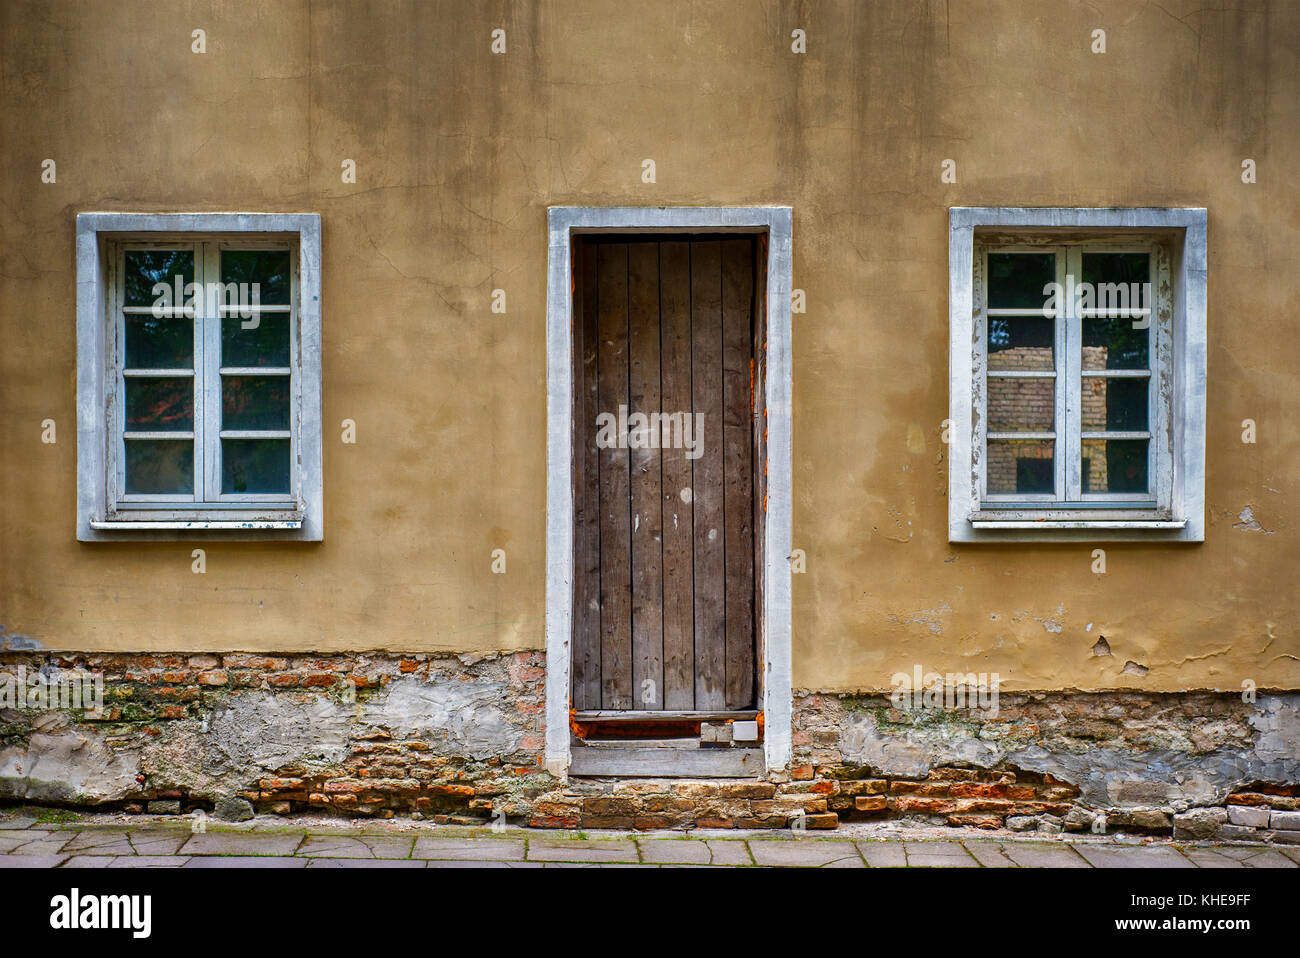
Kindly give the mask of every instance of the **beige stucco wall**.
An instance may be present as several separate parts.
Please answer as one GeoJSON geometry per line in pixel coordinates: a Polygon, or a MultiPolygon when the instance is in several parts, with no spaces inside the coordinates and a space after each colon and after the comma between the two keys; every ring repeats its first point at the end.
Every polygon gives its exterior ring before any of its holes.
{"type": "Polygon", "coordinates": [[[886,2],[548,3],[10,2],[0,5],[0,232],[0,624],[46,649],[492,649],[541,648],[544,616],[546,206],[787,203],[794,208],[794,285],[807,291],[808,311],[794,320],[794,545],[807,551],[807,573],[794,576],[794,687],[880,688],[899,670],[1000,672],[1004,689],[1300,687],[1296,586],[1300,443],[1294,404],[1300,381],[1297,168],[1300,151],[1300,6],[1290,3],[1136,3],[886,2]],[[954,205],[1205,206],[1210,210],[1208,530],[1203,546],[1109,544],[1107,575],[1092,575],[1091,545],[949,546],[946,540],[947,290],[947,208],[954,205]],[[79,210],[314,210],[324,217],[325,543],[78,544],[73,530],[76,489],[73,219],[79,210]],[[507,29],[507,55],[489,53],[490,30],[507,29]],[[191,574],[190,548],[207,548],[207,574],[191,574]],[[491,574],[490,551],[507,549],[508,574],[491,574]],[[339,443],[341,419],[358,423],[357,445],[339,443]],[[495,287],[508,290],[508,314],[489,312],[495,287]],[[807,30],[808,54],[790,53],[792,29],[807,30]],[[1258,444],[1240,443],[1242,419],[1258,422],[1258,444]],[[1258,161],[1258,184],[1240,182],[1244,157],[1258,161]],[[40,443],[43,419],[58,421],[58,444],[40,443]],[[41,184],[41,160],[57,160],[57,184],[41,184]],[[1089,52],[1094,28],[1107,30],[1108,53],[1089,52]],[[956,159],[958,183],[939,182],[943,159],[956,159]],[[207,30],[207,54],[191,53],[191,30],[207,30]],[[358,183],[340,182],[342,159],[356,160],[358,183]],[[644,158],[656,160],[657,184],[640,182],[644,158]],[[1101,634],[1114,655],[1090,655],[1101,634]],[[1247,506],[1259,527],[1237,525],[1247,506]]]}

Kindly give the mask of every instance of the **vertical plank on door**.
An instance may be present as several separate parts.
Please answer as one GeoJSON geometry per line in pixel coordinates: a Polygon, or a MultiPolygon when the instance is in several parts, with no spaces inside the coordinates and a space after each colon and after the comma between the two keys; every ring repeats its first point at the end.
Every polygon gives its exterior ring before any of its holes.
{"type": "Polygon", "coordinates": [[[660,410],[660,335],[658,242],[644,241],[628,245],[629,379],[629,421],[637,426],[629,434],[631,515],[632,602],[632,674],[633,708],[659,710],[664,708],[663,643],[662,512],[660,502],[661,476],[658,421],[660,410]],[[636,417],[645,416],[645,423],[636,417]]]}
{"type": "MultiPolygon", "coordinates": [[[[694,643],[692,461],[681,441],[662,450],[663,617],[664,677],[664,709],[692,710],[695,706],[694,643]]],[[[683,429],[688,428],[692,408],[691,381],[690,243],[683,241],[667,241],[660,244],[661,408],[666,417],[680,415],[683,429]]]]}
{"type": "Polygon", "coordinates": [[[753,478],[751,398],[752,374],[753,241],[749,238],[726,239],[722,244],[723,376],[723,485],[725,551],[725,708],[732,709],[746,708],[753,704],[753,611],[754,551],[752,501],[753,478]]]}
{"type": "MultiPolygon", "coordinates": [[[[601,657],[601,702],[604,709],[627,709],[632,707],[631,633],[631,604],[630,478],[628,449],[607,442],[599,451],[601,657]]],[[[628,400],[628,304],[627,299],[628,249],[626,244],[598,243],[597,247],[598,373],[598,411],[618,418],[620,406],[626,407],[628,400]]]]}
{"type": "Polygon", "coordinates": [[[575,560],[574,567],[574,631],[572,705],[578,709],[599,709],[601,704],[600,625],[600,562],[598,466],[595,419],[598,411],[596,250],[580,239],[575,243],[574,284],[574,353],[576,369],[574,395],[575,560]]]}
{"type": "Polygon", "coordinates": [[[753,378],[752,398],[754,482],[752,507],[754,535],[754,603],[755,697],[756,703],[763,693],[763,671],[757,664],[764,661],[764,604],[763,595],[765,543],[765,527],[767,483],[766,430],[766,392],[767,234],[760,234],[756,239],[754,252],[755,286],[752,333],[755,374],[753,378]]]}
{"type": "Polygon", "coordinates": [[[692,394],[699,444],[693,455],[694,552],[694,593],[696,709],[725,709],[725,558],[723,482],[722,280],[721,247],[717,242],[700,241],[691,243],[692,394]]]}

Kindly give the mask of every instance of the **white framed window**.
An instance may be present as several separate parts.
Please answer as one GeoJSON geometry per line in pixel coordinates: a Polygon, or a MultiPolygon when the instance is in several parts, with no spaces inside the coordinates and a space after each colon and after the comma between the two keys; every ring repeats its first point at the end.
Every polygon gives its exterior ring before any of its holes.
{"type": "Polygon", "coordinates": [[[1203,539],[1205,347],[1205,210],[956,208],[950,211],[950,541],[1077,539],[1203,539]]]}
{"type": "Polygon", "coordinates": [[[320,218],[309,214],[95,214],[78,215],[78,538],[87,541],[211,532],[245,537],[321,540],[320,218]]]}

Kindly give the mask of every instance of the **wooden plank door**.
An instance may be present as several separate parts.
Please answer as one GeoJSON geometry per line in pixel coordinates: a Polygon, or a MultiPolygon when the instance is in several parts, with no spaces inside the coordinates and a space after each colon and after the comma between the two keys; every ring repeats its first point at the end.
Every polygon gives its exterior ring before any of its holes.
{"type": "Polygon", "coordinates": [[[754,383],[761,374],[761,326],[756,304],[758,245],[753,237],[688,236],[679,238],[601,237],[574,243],[574,433],[575,560],[572,698],[575,710],[728,711],[753,708],[755,699],[756,623],[756,528],[762,516],[755,451],[762,433],[754,383]]]}

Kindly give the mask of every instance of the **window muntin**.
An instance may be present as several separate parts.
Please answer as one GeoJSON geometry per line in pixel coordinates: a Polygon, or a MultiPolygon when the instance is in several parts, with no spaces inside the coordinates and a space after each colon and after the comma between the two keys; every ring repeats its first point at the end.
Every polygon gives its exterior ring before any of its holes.
{"type": "Polygon", "coordinates": [[[265,237],[177,237],[114,243],[109,262],[114,266],[109,325],[109,502],[115,513],[166,509],[176,514],[223,509],[301,510],[297,468],[299,371],[292,359],[297,355],[298,289],[296,240],[265,237]]]}
{"type": "Polygon", "coordinates": [[[1167,512],[1171,492],[1161,481],[1161,460],[1170,456],[1160,440],[1168,411],[1157,401],[1161,356],[1168,363],[1170,249],[1159,238],[1128,236],[1059,243],[1049,237],[984,241],[976,243],[974,301],[976,313],[976,447],[978,451],[981,509],[1062,515],[1104,508],[1146,511],[1154,516],[1167,512]]]}

